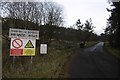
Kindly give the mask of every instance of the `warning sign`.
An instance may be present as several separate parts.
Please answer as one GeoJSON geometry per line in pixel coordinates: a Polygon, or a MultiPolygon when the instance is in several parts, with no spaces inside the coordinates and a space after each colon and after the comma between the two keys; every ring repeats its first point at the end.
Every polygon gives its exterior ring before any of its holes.
{"type": "Polygon", "coordinates": [[[34,48],[34,47],[31,41],[29,40],[25,46],[25,48],[34,48]]]}
{"type": "Polygon", "coordinates": [[[39,31],[33,30],[20,29],[10,28],[9,31],[9,38],[11,38],[10,49],[10,56],[35,56],[35,49],[36,39],[39,39],[39,31]]]}
{"type": "Polygon", "coordinates": [[[10,52],[10,56],[22,56],[23,54],[23,49],[11,49],[10,52]]]}
{"type": "Polygon", "coordinates": [[[10,52],[10,56],[35,56],[35,48],[36,40],[34,39],[23,39],[15,38],[11,38],[11,43],[10,48],[11,46],[10,52]]]}
{"type": "Polygon", "coordinates": [[[35,55],[35,49],[34,48],[32,49],[24,49],[23,53],[24,52],[23,56],[24,55],[28,56],[31,55],[35,55]]]}
{"type": "Polygon", "coordinates": [[[22,40],[18,38],[14,39],[12,42],[12,46],[15,48],[20,48],[23,44],[22,40]]]}

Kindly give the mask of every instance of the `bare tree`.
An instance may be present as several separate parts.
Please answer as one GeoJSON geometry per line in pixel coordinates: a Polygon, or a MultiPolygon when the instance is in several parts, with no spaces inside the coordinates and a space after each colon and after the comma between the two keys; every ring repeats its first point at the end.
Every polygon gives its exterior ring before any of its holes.
{"type": "Polygon", "coordinates": [[[7,3],[3,3],[3,4],[7,4],[2,6],[4,11],[5,11],[9,14],[8,15],[9,18],[20,19],[33,22],[38,24],[40,25],[44,24],[43,25],[47,24],[61,26],[63,22],[62,8],[56,3],[50,2],[28,2],[28,4],[27,4],[24,2],[16,2],[10,3],[11,2],[7,3]]]}

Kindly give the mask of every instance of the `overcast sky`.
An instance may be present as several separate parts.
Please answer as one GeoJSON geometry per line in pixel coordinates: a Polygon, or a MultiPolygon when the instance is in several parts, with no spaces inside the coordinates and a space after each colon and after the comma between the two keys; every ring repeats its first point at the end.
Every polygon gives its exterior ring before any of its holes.
{"type": "MultiPolygon", "coordinates": [[[[110,8],[110,4],[107,3],[108,0],[51,0],[49,1],[57,2],[57,3],[62,5],[63,10],[64,14],[64,19],[65,23],[64,26],[67,27],[73,26],[73,23],[74,25],[79,18],[83,24],[84,22],[85,24],[85,21],[90,19],[91,18],[92,18],[93,26],[97,27],[93,30],[95,30],[95,33],[99,34],[105,31],[103,29],[107,28],[106,27],[106,19],[108,19],[110,14],[111,13],[107,12],[106,8],[110,8]]],[[[48,1],[50,0],[46,0],[44,1],[48,1]]],[[[39,0],[41,1],[43,0],[39,0]]]]}
{"type": "Polygon", "coordinates": [[[105,31],[102,29],[105,29],[106,25],[106,19],[108,19],[110,14],[111,13],[107,12],[106,8],[110,8],[110,4],[107,3],[107,0],[52,0],[62,5],[63,7],[64,14],[65,24],[66,27],[69,27],[76,23],[77,20],[80,19],[82,23],[85,23],[85,20],[90,20],[88,19],[92,18],[93,26],[97,27],[95,29],[95,33],[99,34],[105,31]]]}

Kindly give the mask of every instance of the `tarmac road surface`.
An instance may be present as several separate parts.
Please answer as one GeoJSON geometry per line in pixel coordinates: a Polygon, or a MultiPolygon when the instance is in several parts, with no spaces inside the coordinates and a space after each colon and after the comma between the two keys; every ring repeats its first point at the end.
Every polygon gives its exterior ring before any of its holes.
{"type": "Polygon", "coordinates": [[[103,48],[104,43],[102,42],[100,42],[94,46],[90,47],[91,48],[83,49],[83,50],[78,52],[74,59],[72,61],[70,67],[69,77],[72,78],[120,78],[119,75],[120,77],[120,61],[114,57],[110,54],[104,51],[103,48]]]}

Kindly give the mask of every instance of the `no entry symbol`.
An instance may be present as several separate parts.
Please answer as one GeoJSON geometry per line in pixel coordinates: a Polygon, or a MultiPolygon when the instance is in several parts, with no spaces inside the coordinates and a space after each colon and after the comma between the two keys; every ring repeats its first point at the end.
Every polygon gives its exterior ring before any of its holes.
{"type": "Polygon", "coordinates": [[[14,39],[12,42],[12,46],[15,48],[20,48],[23,44],[22,40],[18,38],[14,39]]]}

